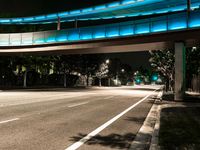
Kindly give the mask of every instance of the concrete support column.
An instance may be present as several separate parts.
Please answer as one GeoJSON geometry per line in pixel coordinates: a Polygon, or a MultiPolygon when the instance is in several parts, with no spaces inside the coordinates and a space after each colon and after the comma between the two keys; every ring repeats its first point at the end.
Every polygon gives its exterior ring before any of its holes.
{"type": "Polygon", "coordinates": [[[179,42],[175,43],[175,100],[178,101],[179,101],[183,100],[185,93],[185,58],[186,60],[185,55],[185,44],[182,42],[179,42]]]}

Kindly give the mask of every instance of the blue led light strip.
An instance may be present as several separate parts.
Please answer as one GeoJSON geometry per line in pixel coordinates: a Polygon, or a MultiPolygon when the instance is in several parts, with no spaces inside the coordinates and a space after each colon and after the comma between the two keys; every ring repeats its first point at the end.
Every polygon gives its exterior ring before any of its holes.
{"type": "MultiPolygon", "coordinates": [[[[164,13],[182,11],[186,9],[186,7],[185,0],[178,0],[180,1],[171,0],[165,1],[167,0],[120,0],[122,1],[117,1],[112,3],[106,4],[101,5],[88,8],[81,9],[52,14],[28,17],[16,18],[0,18],[0,24],[44,24],[55,23],[57,22],[57,18],[60,17],[62,22],[67,22],[74,21],[76,17],[77,19],[78,20],[88,20],[107,19],[118,18],[129,17],[133,17],[145,15],[160,14],[164,13]],[[150,8],[147,6],[151,6],[150,8]],[[170,3],[170,8],[169,6],[170,3]]],[[[192,4],[191,5],[192,9],[198,9],[200,5],[200,1],[198,0],[192,0],[192,4]]]]}
{"type": "Polygon", "coordinates": [[[132,21],[106,25],[97,26],[84,28],[69,29],[57,31],[48,31],[40,32],[7,34],[0,34],[0,46],[14,46],[31,45],[35,45],[59,43],[63,43],[77,41],[87,40],[106,39],[117,37],[133,36],[143,34],[162,33],[170,31],[180,30],[184,30],[188,28],[200,28],[200,9],[197,10],[193,11],[192,10],[190,15],[189,22],[187,19],[187,13],[183,12],[159,17],[153,17],[151,18],[132,21]]]}

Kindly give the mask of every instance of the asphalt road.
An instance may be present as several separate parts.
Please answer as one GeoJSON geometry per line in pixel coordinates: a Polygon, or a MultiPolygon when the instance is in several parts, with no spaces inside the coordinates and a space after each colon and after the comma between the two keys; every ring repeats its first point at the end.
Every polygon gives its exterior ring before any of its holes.
{"type": "Polygon", "coordinates": [[[122,149],[128,149],[130,145],[146,117],[154,101],[152,97],[158,93],[153,91],[159,87],[132,88],[130,87],[120,87],[118,88],[98,88],[78,90],[68,89],[37,90],[30,90],[4,91],[0,92],[0,150],[72,150],[77,148],[81,150],[99,150],[122,149]]]}

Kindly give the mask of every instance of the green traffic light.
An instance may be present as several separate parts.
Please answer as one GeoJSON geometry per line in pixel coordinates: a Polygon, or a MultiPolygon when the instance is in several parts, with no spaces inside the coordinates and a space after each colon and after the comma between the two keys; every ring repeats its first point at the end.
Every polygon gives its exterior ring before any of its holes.
{"type": "Polygon", "coordinates": [[[152,78],[153,81],[157,81],[158,79],[158,75],[153,75],[152,78]]]}

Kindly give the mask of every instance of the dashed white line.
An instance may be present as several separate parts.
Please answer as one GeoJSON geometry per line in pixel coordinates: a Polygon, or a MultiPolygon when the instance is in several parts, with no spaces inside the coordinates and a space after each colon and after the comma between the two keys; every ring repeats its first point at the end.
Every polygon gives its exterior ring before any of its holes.
{"type": "Polygon", "coordinates": [[[88,101],[86,102],[78,103],[67,106],[70,108],[75,107],[89,103],[88,101]]]}
{"type": "Polygon", "coordinates": [[[0,124],[2,124],[14,121],[19,120],[19,118],[15,118],[13,119],[2,121],[0,121],[0,124]]]}
{"type": "Polygon", "coordinates": [[[103,98],[104,99],[110,99],[114,97],[115,96],[111,96],[103,98]]]}
{"type": "Polygon", "coordinates": [[[156,91],[159,89],[157,89],[153,91],[153,92],[146,96],[142,99],[125,110],[113,118],[102,125],[90,133],[86,136],[81,139],[77,142],[76,142],[64,150],[75,150],[79,148],[81,146],[86,142],[99,133],[107,127],[117,120],[132,109],[144,101],[156,91]]]}

